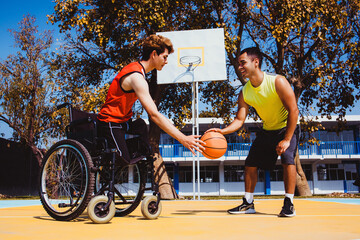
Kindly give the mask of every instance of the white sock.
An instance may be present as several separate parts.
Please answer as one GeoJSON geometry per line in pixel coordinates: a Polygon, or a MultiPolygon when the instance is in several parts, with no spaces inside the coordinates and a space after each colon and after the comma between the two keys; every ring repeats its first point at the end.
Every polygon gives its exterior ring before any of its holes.
{"type": "Polygon", "coordinates": [[[246,192],[245,191],[245,196],[244,196],[246,200],[248,203],[252,203],[253,201],[253,197],[254,193],[246,192]]]}
{"type": "Polygon", "coordinates": [[[292,204],[293,202],[294,194],[285,193],[285,197],[291,198],[290,199],[292,204]]]}

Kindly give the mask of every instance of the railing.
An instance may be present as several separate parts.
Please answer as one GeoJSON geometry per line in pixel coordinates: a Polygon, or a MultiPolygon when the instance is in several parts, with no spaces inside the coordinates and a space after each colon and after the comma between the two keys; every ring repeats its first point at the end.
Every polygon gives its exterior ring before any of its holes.
{"type": "MultiPolygon", "coordinates": [[[[299,152],[300,156],[306,156],[321,155],[325,157],[328,156],[349,155],[360,155],[360,141],[347,141],[345,142],[320,142],[320,144],[315,144],[305,143],[299,146],[299,152]]],[[[192,157],[192,153],[187,149],[180,144],[173,144],[171,145],[163,144],[159,146],[160,148],[160,153],[162,157],[173,158],[183,158],[192,157]]],[[[240,157],[243,156],[247,156],[251,145],[250,143],[229,143],[228,148],[224,156],[225,157],[231,157],[236,156],[240,157]]]]}
{"type": "Polygon", "coordinates": [[[334,155],[359,155],[360,153],[360,141],[346,141],[344,142],[320,142],[319,144],[315,144],[305,143],[303,146],[299,146],[299,154],[302,155],[321,155],[325,156],[334,155]]]}

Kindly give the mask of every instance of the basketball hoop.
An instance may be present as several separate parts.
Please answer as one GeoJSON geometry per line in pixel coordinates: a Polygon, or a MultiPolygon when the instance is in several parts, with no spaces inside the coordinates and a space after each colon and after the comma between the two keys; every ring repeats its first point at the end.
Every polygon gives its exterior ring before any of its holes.
{"type": "Polygon", "coordinates": [[[201,62],[201,58],[197,56],[184,56],[180,58],[180,64],[188,69],[186,70],[188,71],[193,71],[201,62]]]}

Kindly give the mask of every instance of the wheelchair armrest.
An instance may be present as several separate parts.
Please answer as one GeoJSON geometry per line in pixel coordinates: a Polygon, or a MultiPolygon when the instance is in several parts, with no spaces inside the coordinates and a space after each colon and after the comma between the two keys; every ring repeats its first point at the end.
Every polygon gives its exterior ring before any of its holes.
{"type": "Polygon", "coordinates": [[[93,122],[93,123],[96,128],[96,121],[92,119],[89,116],[88,118],[78,119],[71,122],[70,121],[70,125],[69,123],[70,128],[75,127],[80,125],[89,123],[93,122]]]}

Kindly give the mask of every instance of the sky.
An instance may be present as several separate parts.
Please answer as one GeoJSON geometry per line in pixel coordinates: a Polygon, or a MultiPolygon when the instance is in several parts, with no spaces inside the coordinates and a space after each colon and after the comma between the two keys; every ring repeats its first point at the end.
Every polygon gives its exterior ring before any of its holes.
{"type": "Polygon", "coordinates": [[[36,18],[36,23],[39,27],[39,32],[43,32],[45,30],[54,30],[54,40],[58,32],[57,27],[51,24],[52,23],[47,24],[47,19],[46,15],[52,14],[54,9],[55,3],[50,0],[38,0],[34,1],[24,0],[17,0],[13,1],[2,1],[0,9],[0,60],[5,60],[7,56],[15,51],[14,47],[14,42],[12,34],[7,30],[10,29],[19,30],[19,24],[25,15],[30,14],[36,18]]]}
{"type": "MultiPolygon", "coordinates": [[[[13,1],[2,1],[0,9],[0,61],[4,61],[7,57],[9,55],[16,52],[16,49],[12,46],[14,46],[14,42],[13,37],[7,29],[11,29],[18,30],[19,23],[25,15],[30,14],[36,18],[36,23],[39,27],[39,32],[42,32],[46,30],[53,30],[53,36],[56,45],[57,40],[61,36],[58,32],[58,28],[50,23],[46,23],[48,22],[47,15],[53,14],[55,3],[51,0],[38,0],[34,1],[24,0],[17,0],[13,1]]],[[[5,137],[10,137],[9,131],[4,123],[0,122],[0,134],[5,132],[5,137]]],[[[347,113],[350,115],[360,115],[360,103],[357,103],[356,107],[352,109],[352,111],[347,113]]]]}

